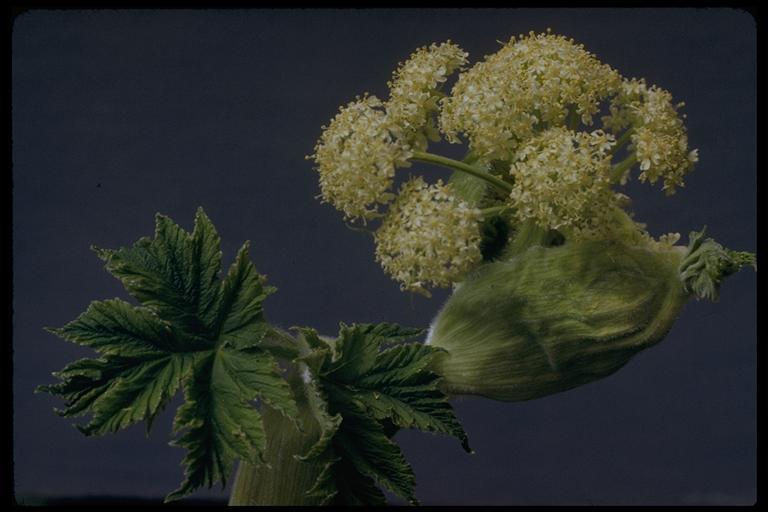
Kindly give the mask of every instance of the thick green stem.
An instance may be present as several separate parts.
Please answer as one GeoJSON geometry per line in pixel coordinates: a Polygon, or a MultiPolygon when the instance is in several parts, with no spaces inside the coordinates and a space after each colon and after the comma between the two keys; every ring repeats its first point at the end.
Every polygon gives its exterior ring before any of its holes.
{"type": "Polygon", "coordinates": [[[623,183],[625,174],[631,167],[637,163],[637,159],[636,155],[632,154],[612,168],[611,174],[611,178],[614,183],[623,183]]]}
{"type": "Polygon", "coordinates": [[[460,161],[441,156],[419,151],[414,151],[412,160],[438,165],[469,174],[477,178],[484,180],[508,194],[512,191],[512,186],[508,183],[497,177],[492,175],[483,169],[460,161]]]}
{"type": "Polygon", "coordinates": [[[615,145],[611,150],[609,154],[613,155],[621,149],[631,138],[631,136],[634,132],[633,128],[629,128],[617,139],[615,145]]]}
{"type": "Polygon", "coordinates": [[[519,224],[516,234],[505,250],[505,258],[510,258],[524,252],[529,248],[536,245],[545,245],[550,236],[550,230],[538,226],[534,221],[529,219],[519,224]]]}
{"type": "Polygon", "coordinates": [[[294,456],[305,454],[319,437],[320,429],[305,398],[302,379],[296,374],[296,370],[292,369],[289,379],[295,395],[299,411],[298,419],[302,430],[298,430],[293,420],[285,417],[277,411],[265,406],[262,411],[267,443],[265,458],[268,465],[255,466],[241,462],[238,468],[228,505],[306,506],[319,505],[319,500],[306,494],[315,483],[323,467],[323,461],[304,462],[297,460],[294,456]]]}
{"type": "Polygon", "coordinates": [[[501,206],[497,206],[485,208],[480,210],[483,217],[486,218],[496,215],[504,211],[511,210],[511,207],[507,205],[503,205],[501,206]]]}

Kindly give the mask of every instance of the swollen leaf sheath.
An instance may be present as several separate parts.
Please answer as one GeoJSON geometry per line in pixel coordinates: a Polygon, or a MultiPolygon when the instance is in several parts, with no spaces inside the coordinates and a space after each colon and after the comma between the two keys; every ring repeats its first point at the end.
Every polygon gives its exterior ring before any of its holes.
{"type": "Polygon", "coordinates": [[[435,319],[428,342],[447,351],[434,367],[443,377],[443,390],[456,394],[476,394],[499,400],[527,400],[569,389],[614,373],[638,352],[660,341],[669,330],[688,296],[676,271],[684,253],[677,248],[654,249],[608,241],[573,241],[558,247],[533,247],[509,260],[487,264],[458,287],[435,319]]]}

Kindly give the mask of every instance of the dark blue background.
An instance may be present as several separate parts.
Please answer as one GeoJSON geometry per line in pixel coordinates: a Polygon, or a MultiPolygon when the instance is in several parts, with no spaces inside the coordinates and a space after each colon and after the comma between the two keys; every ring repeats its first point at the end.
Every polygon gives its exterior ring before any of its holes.
{"type": "MultiPolygon", "coordinates": [[[[339,213],[313,199],[319,191],[310,163],[303,159],[338,106],[366,90],[385,98],[391,71],[418,46],[451,39],[467,50],[473,63],[516,33],[547,29],[573,37],[627,77],[644,77],[686,102],[691,146],[700,148],[701,162],[677,195],[667,199],[657,188],[633,183],[629,188],[637,215],[656,234],[709,227],[709,234],[731,249],[756,250],[756,31],[751,15],[730,9],[545,9],[539,10],[468,10],[34,11],[17,18],[13,32],[14,447],[17,500],[32,496],[110,494],[162,497],[182,480],[182,450],[166,445],[174,407],[167,408],[146,440],[143,424],[104,438],[86,438],[51,411],[61,401],[31,391],[67,362],[91,353],[43,331],[43,326],[60,326],[76,317],[92,300],[126,296],[118,282],[106,273],[88,246],[119,247],[152,232],[154,212],[163,212],[189,229],[196,207],[202,204],[222,235],[225,265],[245,238],[253,241],[252,259],[280,290],[265,305],[270,320],[282,326],[309,325],[332,335],[339,322],[389,321],[425,327],[447,295],[441,291],[431,300],[403,295],[375,263],[370,237],[345,229],[339,213]]],[[[690,302],[665,342],[640,354],[616,375],[574,390],[528,403],[500,403],[473,397],[454,402],[477,453],[467,457],[454,440],[410,431],[397,436],[418,477],[417,495],[427,504],[750,504],[756,498],[756,276],[750,269],[727,280],[719,303],[690,302]]],[[[413,167],[433,177],[440,169],[413,167]]],[[[226,496],[213,489],[197,496],[226,496]]]]}

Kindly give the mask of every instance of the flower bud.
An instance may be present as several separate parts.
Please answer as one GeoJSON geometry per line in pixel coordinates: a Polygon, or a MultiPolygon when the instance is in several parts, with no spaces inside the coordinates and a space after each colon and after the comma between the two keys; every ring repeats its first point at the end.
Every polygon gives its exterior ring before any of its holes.
{"type": "Polygon", "coordinates": [[[486,264],[459,286],[435,319],[427,342],[448,351],[435,370],[443,375],[444,391],[453,394],[473,394],[504,401],[527,400],[566,390],[612,374],[638,352],[659,342],[671,328],[688,295],[679,276],[679,266],[687,252],[684,247],[653,244],[631,246],[615,241],[573,240],[559,247],[535,246],[508,260],[486,264]]]}

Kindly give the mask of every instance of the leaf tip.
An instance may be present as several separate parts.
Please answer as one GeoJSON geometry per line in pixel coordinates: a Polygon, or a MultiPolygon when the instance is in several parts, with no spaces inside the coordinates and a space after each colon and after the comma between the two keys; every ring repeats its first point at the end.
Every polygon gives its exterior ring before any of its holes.
{"type": "Polygon", "coordinates": [[[196,208],[195,217],[198,218],[205,219],[209,220],[209,218],[205,212],[203,206],[201,205],[196,208]]]}
{"type": "MultiPolygon", "coordinates": [[[[87,437],[91,437],[91,433],[89,429],[85,426],[78,424],[73,424],[75,423],[71,424],[81,433],[87,437]]],[[[58,415],[59,411],[57,411],[58,415]]]]}
{"type": "Polygon", "coordinates": [[[198,206],[195,213],[194,222],[194,226],[193,231],[196,235],[200,233],[204,230],[210,231],[214,236],[217,236],[216,230],[214,225],[209,216],[205,212],[202,206],[198,206]]]}
{"type": "Polygon", "coordinates": [[[163,503],[166,504],[176,501],[183,497],[185,495],[180,488],[170,493],[164,498],[163,503]]]}
{"type": "Polygon", "coordinates": [[[168,216],[158,212],[155,215],[155,234],[154,232],[155,239],[162,239],[162,234],[167,225],[175,225],[172,219],[168,216]]]}
{"type": "Polygon", "coordinates": [[[44,328],[43,326],[43,330],[49,333],[53,334],[57,336],[62,337],[63,328],[59,328],[49,327],[45,326],[44,328]]]}

